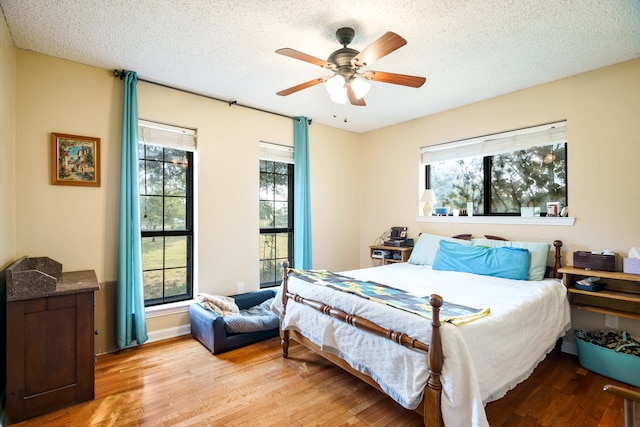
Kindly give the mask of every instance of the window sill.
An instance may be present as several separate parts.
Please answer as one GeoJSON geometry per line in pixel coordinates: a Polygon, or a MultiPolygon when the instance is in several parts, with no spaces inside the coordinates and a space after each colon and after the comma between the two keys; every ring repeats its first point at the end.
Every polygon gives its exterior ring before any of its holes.
{"type": "Polygon", "coordinates": [[[530,225],[553,226],[573,226],[575,221],[575,217],[530,217],[508,216],[460,216],[456,217],[452,216],[417,216],[416,221],[420,223],[445,223],[468,224],[489,224],[512,225],[530,225]]]}
{"type": "Polygon", "coordinates": [[[197,301],[195,299],[186,300],[178,302],[159,305],[145,308],[146,318],[152,318],[184,313],[189,311],[189,306],[197,301]]]}

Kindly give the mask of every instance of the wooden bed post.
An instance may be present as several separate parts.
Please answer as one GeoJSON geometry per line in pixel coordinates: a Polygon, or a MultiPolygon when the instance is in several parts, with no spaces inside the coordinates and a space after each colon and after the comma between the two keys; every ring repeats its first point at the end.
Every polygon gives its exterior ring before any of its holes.
{"type": "Polygon", "coordinates": [[[555,248],[555,262],[553,272],[553,277],[556,278],[560,279],[563,275],[557,271],[561,268],[561,249],[564,243],[560,240],[554,240],[553,244],[555,248]]]}
{"type": "Polygon", "coordinates": [[[444,425],[442,417],[441,404],[441,397],[442,385],[440,380],[443,362],[443,356],[440,329],[439,311],[443,303],[442,297],[433,293],[430,297],[430,304],[432,307],[432,329],[431,342],[429,348],[429,370],[430,374],[428,380],[424,393],[424,424],[428,427],[440,427],[444,425]]]}
{"type": "Polygon", "coordinates": [[[282,262],[283,272],[283,278],[282,301],[282,309],[280,317],[280,333],[283,356],[284,359],[288,358],[289,338],[289,330],[282,330],[282,323],[285,317],[288,298],[288,276],[289,264],[286,260],[282,262]]]}

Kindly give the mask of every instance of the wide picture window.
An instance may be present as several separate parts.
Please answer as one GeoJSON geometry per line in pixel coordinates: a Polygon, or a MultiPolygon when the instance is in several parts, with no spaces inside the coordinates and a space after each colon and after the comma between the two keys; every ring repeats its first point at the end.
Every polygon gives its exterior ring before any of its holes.
{"type": "Polygon", "coordinates": [[[540,215],[546,215],[547,203],[555,204],[560,208],[567,206],[567,154],[566,121],[476,138],[422,148],[422,162],[425,167],[425,188],[431,188],[435,192],[438,206],[450,207],[450,212],[456,209],[466,210],[469,202],[473,204],[474,215],[520,215],[522,207],[540,208],[540,215]]]}
{"type": "Polygon", "coordinates": [[[193,295],[193,263],[194,231],[193,208],[194,204],[193,189],[193,161],[196,135],[194,130],[141,121],[139,127],[139,182],[142,249],[145,305],[150,306],[192,299],[193,295]]]}

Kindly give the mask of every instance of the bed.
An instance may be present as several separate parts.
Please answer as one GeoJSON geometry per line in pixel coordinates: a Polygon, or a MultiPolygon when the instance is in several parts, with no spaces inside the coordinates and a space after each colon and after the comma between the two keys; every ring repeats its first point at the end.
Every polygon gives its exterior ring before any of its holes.
{"type": "Polygon", "coordinates": [[[292,339],[309,348],[387,394],[402,406],[423,414],[425,426],[488,426],[483,405],[500,397],[528,377],[570,327],[570,317],[565,288],[558,275],[562,242],[556,241],[551,245],[533,242],[510,242],[492,239],[459,239],[422,233],[408,262],[337,273],[293,270],[285,264],[283,281],[272,308],[280,317],[283,356],[287,359],[289,343],[292,339]],[[553,258],[551,278],[546,278],[548,258],[553,258]],[[514,264],[518,271],[515,279],[511,276],[514,264]]]}

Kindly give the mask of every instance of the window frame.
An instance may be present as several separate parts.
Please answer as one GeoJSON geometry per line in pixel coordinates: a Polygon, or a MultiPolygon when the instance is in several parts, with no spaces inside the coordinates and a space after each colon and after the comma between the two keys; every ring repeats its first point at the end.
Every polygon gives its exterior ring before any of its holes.
{"type": "MultiPolygon", "coordinates": [[[[164,220],[165,210],[165,198],[175,197],[165,194],[165,164],[174,163],[165,158],[165,150],[179,150],[184,152],[187,163],[185,189],[185,202],[185,229],[173,230],[167,230],[163,219],[161,230],[143,230],[141,225],[141,239],[158,237],[163,239],[162,258],[162,268],[144,269],[143,261],[143,274],[148,271],[162,271],[162,281],[163,297],[157,298],[145,299],[145,309],[161,307],[170,304],[193,300],[196,288],[195,281],[195,249],[196,245],[195,220],[195,193],[196,134],[195,130],[139,120],[139,131],[138,150],[143,149],[145,154],[143,157],[138,157],[140,174],[142,161],[157,161],[163,165],[162,170],[163,181],[162,186],[162,216],[164,220]],[[166,248],[163,241],[168,237],[186,237],[185,266],[166,268],[166,248]],[[165,296],[166,284],[166,272],[175,268],[186,268],[186,293],[175,296],[165,296]],[[158,159],[147,159],[145,145],[150,145],[162,148],[162,157],[158,159]]],[[[147,195],[140,192],[140,200],[147,195]]]]}
{"type": "MultiPolygon", "coordinates": [[[[260,143],[259,167],[259,188],[261,185],[263,172],[260,163],[262,161],[285,164],[287,165],[287,181],[288,179],[287,197],[288,211],[286,227],[259,227],[259,235],[266,234],[278,234],[287,233],[287,258],[289,265],[293,265],[294,257],[294,178],[293,147],[261,141],[260,143]]],[[[276,263],[274,280],[270,282],[262,282],[261,271],[259,275],[260,281],[259,285],[261,289],[277,286],[280,284],[280,277],[277,273],[281,270],[276,263]]],[[[263,260],[261,252],[259,255],[259,263],[261,264],[263,260]]],[[[262,202],[259,190],[258,203],[262,202]]],[[[280,259],[278,258],[265,258],[268,259],[280,259]]]]}
{"type": "MultiPolygon", "coordinates": [[[[565,200],[560,202],[564,206],[568,206],[569,202],[568,169],[568,142],[566,136],[566,121],[561,121],[538,126],[463,140],[455,141],[434,146],[421,147],[424,169],[424,189],[431,189],[431,165],[440,161],[425,162],[425,153],[432,150],[450,150],[457,154],[443,161],[452,161],[467,158],[482,158],[483,186],[483,212],[473,212],[478,216],[515,217],[521,217],[521,212],[491,212],[492,192],[492,169],[494,156],[502,154],[511,153],[524,149],[533,148],[537,145],[531,143],[528,147],[516,142],[514,148],[510,151],[491,150],[492,141],[506,140],[510,138],[515,140],[520,136],[538,140],[538,146],[557,144],[564,144],[565,156],[565,200]],[[483,143],[489,145],[488,154],[481,156],[476,153],[483,151],[475,146],[483,143]],[[541,132],[551,132],[550,141],[542,141],[541,132]],[[553,132],[559,129],[558,134],[554,136],[553,132]],[[465,153],[475,153],[468,155],[465,153]]],[[[541,209],[540,216],[547,216],[541,209]]]]}

